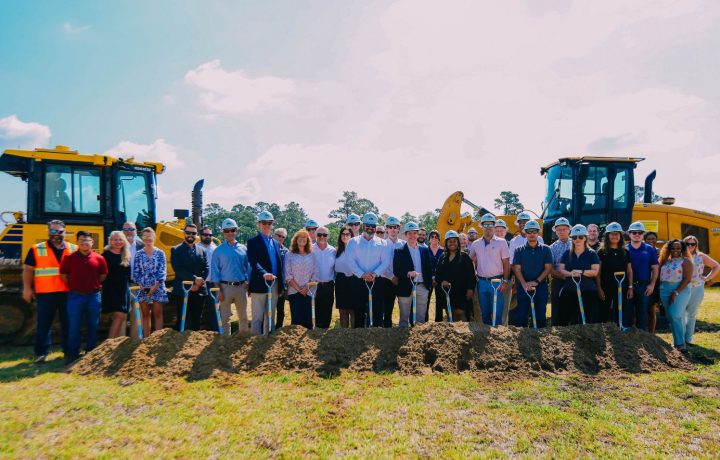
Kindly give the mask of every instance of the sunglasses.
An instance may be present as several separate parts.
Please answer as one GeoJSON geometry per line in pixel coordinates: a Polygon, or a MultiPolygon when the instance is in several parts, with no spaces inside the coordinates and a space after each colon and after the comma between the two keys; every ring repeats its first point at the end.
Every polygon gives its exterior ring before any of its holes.
{"type": "Polygon", "coordinates": [[[49,229],[49,234],[52,235],[60,235],[64,233],[65,231],[64,229],[60,230],[53,229],[49,229]]]}
{"type": "Polygon", "coordinates": [[[307,228],[305,229],[309,232],[313,232],[317,231],[317,228],[314,228],[310,227],[312,228],[307,228]]]}
{"type": "Polygon", "coordinates": [[[365,225],[366,228],[370,228],[375,229],[377,226],[378,225],[366,224],[365,225]]]}
{"type": "Polygon", "coordinates": [[[433,239],[439,239],[439,236],[435,235],[430,235],[430,237],[428,238],[433,239]]]}
{"type": "Polygon", "coordinates": [[[629,231],[628,233],[631,235],[641,235],[645,232],[639,231],[629,231]]]}
{"type": "Polygon", "coordinates": [[[526,230],[526,234],[538,234],[539,232],[538,230],[532,229],[528,229],[530,230],[526,230]]]}
{"type": "Polygon", "coordinates": [[[185,231],[184,233],[187,235],[189,235],[193,236],[197,235],[197,232],[191,231],[185,231]]]}
{"type": "Polygon", "coordinates": [[[572,239],[575,240],[583,240],[587,237],[583,236],[573,236],[572,239]]]}
{"type": "Polygon", "coordinates": [[[223,233],[234,233],[238,230],[236,229],[223,229],[223,233]]]}
{"type": "Polygon", "coordinates": [[[387,225],[386,228],[389,229],[398,229],[401,227],[398,225],[387,225]]]}
{"type": "Polygon", "coordinates": [[[483,224],[481,225],[485,228],[493,228],[496,226],[492,223],[485,223],[487,224],[483,224]]]}
{"type": "Polygon", "coordinates": [[[125,227],[127,228],[122,228],[122,231],[127,232],[136,231],[136,228],[130,227],[125,227]]]}
{"type": "Polygon", "coordinates": [[[693,242],[688,242],[687,241],[686,246],[697,246],[697,243],[693,242]]]}
{"type": "Polygon", "coordinates": [[[359,223],[352,223],[347,225],[355,226],[359,226],[361,224],[359,223]]]}
{"type": "Polygon", "coordinates": [[[345,237],[344,236],[350,237],[351,235],[350,233],[344,232],[340,234],[342,235],[341,236],[345,237]]]}
{"type": "Polygon", "coordinates": [[[278,234],[275,234],[275,237],[283,239],[287,238],[286,237],[286,236],[278,234]]]}
{"type": "Polygon", "coordinates": [[[329,236],[329,234],[322,233],[318,233],[317,236],[319,238],[324,238],[329,236]]]}
{"type": "Polygon", "coordinates": [[[202,237],[211,237],[214,236],[210,233],[211,234],[206,233],[201,234],[202,237]]]}
{"type": "Polygon", "coordinates": [[[272,225],[274,221],[261,221],[260,224],[263,225],[272,225]]]}
{"type": "Polygon", "coordinates": [[[376,231],[376,234],[380,234],[381,235],[386,233],[383,231],[376,231]]]}

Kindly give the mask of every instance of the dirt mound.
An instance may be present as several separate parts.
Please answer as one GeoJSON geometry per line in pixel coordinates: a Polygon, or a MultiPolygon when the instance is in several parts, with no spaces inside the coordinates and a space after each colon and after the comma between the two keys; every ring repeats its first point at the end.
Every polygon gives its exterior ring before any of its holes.
{"type": "Polygon", "coordinates": [[[107,375],[136,379],[149,378],[182,377],[191,380],[207,378],[219,373],[271,373],[286,370],[331,374],[347,370],[372,372],[387,371],[414,374],[433,372],[485,372],[512,377],[567,373],[590,375],[605,373],[630,372],[635,373],[692,367],[687,360],[659,337],[640,330],[621,332],[611,324],[548,328],[538,330],[509,327],[492,328],[472,323],[430,323],[411,328],[337,329],[309,331],[299,326],[284,327],[269,337],[251,337],[247,335],[221,336],[208,331],[180,333],[166,328],[142,341],[120,338],[106,341],[73,366],[70,371],[82,375],[107,375]]]}

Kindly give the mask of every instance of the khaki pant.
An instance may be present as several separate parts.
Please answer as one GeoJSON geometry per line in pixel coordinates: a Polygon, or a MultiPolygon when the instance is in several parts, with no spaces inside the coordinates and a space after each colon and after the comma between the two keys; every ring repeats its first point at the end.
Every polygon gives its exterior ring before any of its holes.
{"type": "MultiPolygon", "coordinates": [[[[268,297],[268,293],[251,293],[251,308],[252,312],[251,323],[251,333],[254,335],[262,335],[264,328],[268,326],[264,324],[264,319],[267,308],[268,297]]],[[[273,304],[275,304],[278,298],[278,294],[279,290],[276,282],[272,289],[273,304]]],[[[274,324],[276,311],[273,307],[273,316],[270,321],[274,324]]]]}
{"type": "Polygon", "coordinates": [[[238,318],[239,332],[243,333],[248,331],[247,300],[247,284],[243,284],[238,286],[233,286],[221,283],[219,286],[224,299],[220,304],[220,312],[223,331],[223,335],[231,335],[231,330],[230,319],[232,315],[231,305],[235,304],[236,313],[238,318]]]}
{"type": "Polygon", "coordinates": [[[513,292],[512,291],[515,284],[515,277],[511,277],[507,285],[506,290],[504,294],[504,305],[503,312],[502,325],[508,326],[509,320],[509,314],[513,296],[513,292]]]}
{"type": "MultiPolygon", "coordinates": [[[[429,290],[423,285],[419,283],[416,287],[416,324],[424,323],[426,318],[429,290]]],[[[412,295],[408,297],[398,297],[400,313],[399,327],[407,327],[411,320],[412,295]]]]}
{"type": "MultiPolygon", "coordinates": [[[[138,324],[136,316],[136,313],[134,309],[134,303],[131,302],[131,308],[128,314],[130,320],[130,324],[129,335],[132,339],[136,340],[139,339],[138,328],[138,324]]],[[[147,335],[145,331],[143,331],[143,335],[147,335]]]]}

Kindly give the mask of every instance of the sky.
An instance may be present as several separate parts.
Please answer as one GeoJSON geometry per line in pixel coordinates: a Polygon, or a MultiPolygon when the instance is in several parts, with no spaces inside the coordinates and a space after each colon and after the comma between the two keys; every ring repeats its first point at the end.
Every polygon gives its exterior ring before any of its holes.
{"type": "MultiPolygon", "coordinates": [[[[450,194],[460,189],[472,202],[490,208],[501,190],[515,191],[526,208],[540,212],[545,187],[540,168],[562,157],[588,155],[646,157],[637,167],[636,184],[656,168],[655,192],[676,198],[678,204],[720,214],[718,178],[720,171],[720,2],[647,0],[590,2],[566,0],[486,1],[231,1],[41,2],[0,2],[0,148],[32,148],[65,145],[84,153],[107,153],[166,163],[168,170],[159,177],[159,217],[172,218],[173,208],[189,208],[192,185],[205,178],[205,203],[236,204],[298,201],[311,217],[325,224],[343,190],[354,190],[390,215],[418,214],[440,207],[450,194]]],[[[0,210],[24,209],[25,184],[6,174],[0,175],[0,210]]]]}

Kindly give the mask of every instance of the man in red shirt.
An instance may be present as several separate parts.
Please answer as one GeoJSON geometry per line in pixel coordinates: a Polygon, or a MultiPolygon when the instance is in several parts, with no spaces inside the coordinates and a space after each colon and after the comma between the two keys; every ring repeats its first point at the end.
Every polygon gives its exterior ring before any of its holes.
{"type": "Polygon", "coordinates": [[[67,351],[65,359],[66,365],[77,359],[79,355],[81,338],[80,327],[84,315],[86,319],[87,331],[86,353],[96,347],[97,333],[101,308],[101,284],[107,276],[108,268],[105,259],[100,255],[92,251],[93,241],[92,235],[86,231],[77,231],[78,250],[62,260],[60,267],[60,276],[69,288],[67,307],[68,335],[67,351]]]}

